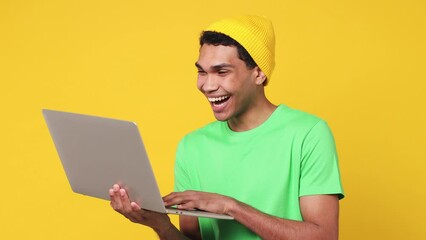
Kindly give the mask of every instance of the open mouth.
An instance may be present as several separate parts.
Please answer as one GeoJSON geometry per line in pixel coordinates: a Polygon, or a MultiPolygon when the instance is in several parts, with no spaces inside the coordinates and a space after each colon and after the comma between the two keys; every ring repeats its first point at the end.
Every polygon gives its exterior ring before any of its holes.
{"type": "Polygon", "coordinates": [[[224,103],[229,100],[229,97],[231,96],[222,96],[220,97],[211,97],[213,98],[209,97],[208,100],[214,105],[220,105],[224,103]]]}

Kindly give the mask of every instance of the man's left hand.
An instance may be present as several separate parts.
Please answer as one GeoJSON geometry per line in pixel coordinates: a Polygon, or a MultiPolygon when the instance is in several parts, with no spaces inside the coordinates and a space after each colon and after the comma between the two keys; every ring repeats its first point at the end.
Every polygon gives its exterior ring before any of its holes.
{"type": "Polygon", "coordinates": [[[174,206],[176,205],[178,209],[196,209],[210,212],[220,214],[229,214],[229,209],[238,202],[235,199],[222,195],[211,193],[196,191],[186,191],[182,192],[174,192],[167,195],[162,198],[166,206],[174,206]]]}

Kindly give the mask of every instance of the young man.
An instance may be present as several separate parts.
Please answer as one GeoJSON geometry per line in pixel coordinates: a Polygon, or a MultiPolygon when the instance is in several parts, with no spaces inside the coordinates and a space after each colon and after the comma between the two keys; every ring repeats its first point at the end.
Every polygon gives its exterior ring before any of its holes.
{"type": "Polygon", "coordinates": [[[206,97],[217,120],[219,120],[189,134],[180,142],[175,163],[175,192],[163,197],[166,206],[176,205],[182,209],[197,209],[234,216],[234,221],[180,216],[180,231],[172,225],[167,215],[144,210],[134,202],[130,202],[125,190],[116,185],[110,190],[111,204],[113,208],[134,222],[146,225],[154,229],[162,239],[338,239],[338,223],[339,201],[343,196],[334,141],[331,133],[326,123],[315,116],[280,105],[274,105],[265,96],[264,87],[270,81],[274,65],[275,40],[273,27],[269,20],[256,16],[243,16],[215,22],[207,28],[200,38],[200,51],[196,66],[198,70],[197,87],[206,97]]]}

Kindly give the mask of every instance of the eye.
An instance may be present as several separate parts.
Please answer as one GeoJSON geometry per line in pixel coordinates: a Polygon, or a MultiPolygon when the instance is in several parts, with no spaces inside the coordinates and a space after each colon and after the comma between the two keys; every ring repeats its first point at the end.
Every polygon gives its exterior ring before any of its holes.
{"type": "Polygon", "coordinates": [[[220,70],[216,73],[218,73],[218,75],[223,76],[227,74],[228,74],[229,71],[227,70],[220,70]]]}
{"type": "Polygon", "coordinates": [[[200,75],[202,76],[206,75],[206,72],[202,70],[199,69],[197,72],[199,76],[200,75]]]}

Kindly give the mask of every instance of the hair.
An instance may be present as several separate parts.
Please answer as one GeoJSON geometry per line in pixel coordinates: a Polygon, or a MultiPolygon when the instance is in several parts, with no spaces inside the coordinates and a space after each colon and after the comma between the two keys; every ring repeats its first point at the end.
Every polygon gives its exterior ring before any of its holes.
{"type": "Polygon", "coordinates": [[[243,61],[244,61],[248,69],[252,69],[257,66],[258,66],[253,59],[246,49],[239,43],[237,41],[225,34],[213,31],[204,31],[201,33],[200,40],[200,46],[203,46],[204,44],[208,44],[216,46],[220,45],[227,46],[231,46],[236,47],[238,53],[238,57],[243,61]]]}

